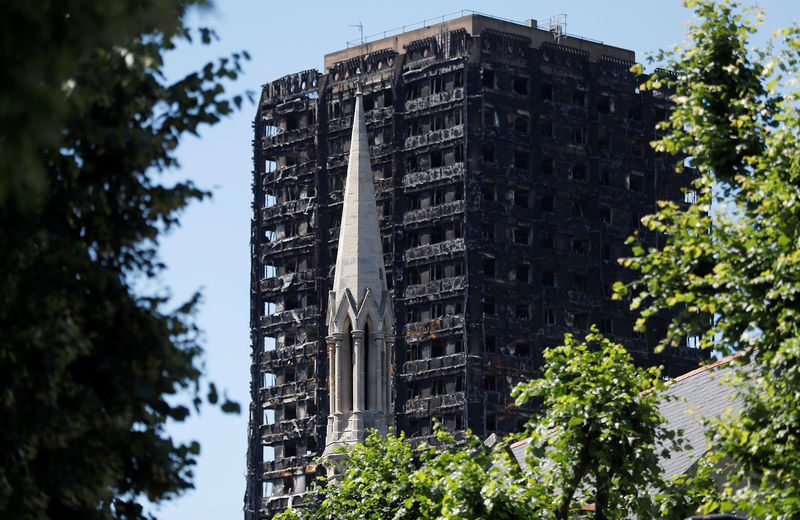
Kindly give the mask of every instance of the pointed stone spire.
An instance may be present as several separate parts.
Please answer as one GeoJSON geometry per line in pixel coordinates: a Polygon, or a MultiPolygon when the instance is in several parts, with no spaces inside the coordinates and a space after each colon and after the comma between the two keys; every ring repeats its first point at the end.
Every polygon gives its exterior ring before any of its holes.
{"type": "Polygon", "coordinates": [[[354,118],[340,229],[333,287],[338,301],[348,288],[358,302],[362,299],[366,290],[370,289],[374,295],[380,295],[387,287],[385,279],[382,247],[367,133],[360,83],[356,94],[354,118]]]}
{"type": "Polygon", "coordinates": [[[327,319],[328,337],[330,411],[324,455],[335,459],[336,447],[363,442],[368,427],[384,433],[391,422],[391,358],[393,341],[393,315],[391,299],[387,287],[377,209],[360,81],[356,93],[354,119],[333,285],[330,292],[327,319]]]}

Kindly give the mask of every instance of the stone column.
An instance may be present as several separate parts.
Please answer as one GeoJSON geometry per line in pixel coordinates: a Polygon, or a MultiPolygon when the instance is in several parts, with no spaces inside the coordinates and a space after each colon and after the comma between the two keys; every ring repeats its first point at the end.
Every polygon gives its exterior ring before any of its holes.
{"type": "Polygon", "coordinates": [[[346,357],[343,352],[343,333],[340,332],[331,334],[334,340],[334,358],[335,362],[334,373],[334,395],[335,399],[334,404],[335,426],[334,431],[339,435],[343,429],[341,424],[342,420],[342,415],[345,410],[345,405],[346,391],[345,386],[350,384],[346,378],[347,370],[346,366],[347,362],[346,357]]]}
{"type": "Polygon", "coordinates": [[[327,350],[328,354],[329,372],[328,384],[329,394],[329,415],[333,416],[336,410],[336,378],[336,366],[335,339],[333,335],[331,335],[326,337],[327,350]]]}
{"type": "Polygon", "coordinates": [[[384,336],[384,332],[376,332],[372,333],[374,345],[373,353],[370,356],[370,365],[369,369],[371,374],[370,380],[374,383],[373,391],[370,392],[369,409],[379,411],[386,411],[384,407],[384,396],[385,376],[383,366],[384,336]]]}
{"type": "Polygon", "coordinates": [[[395,337],[391,335],[386,335],[384,341],[385,345],[384,348],[385,356],[383,368],[385,372],[385,377],[384,381],[385,387],[384,396],[384,408],[387,415],[387,424],[391,426],[392,422],[388,419],[392,417],[391,402],[391,393],[392,375],[391,366],[394,349],[395,337]]]}
{"type": "Polygon", "coordinates": [[[329,412],[327,424],[327,438],[330,439],[335,427],[336,389],[335,378],[336,370],[335,340],[333,334],[326,337],[327,353],[328,353],[329,373],[328,383],[329,397],[329,412]]]}
{"type": "Polygon", "coordinates": [[[365,378],[365,369],[364,362],[365,358],[364,351],[364,336],[365,334],[363,330],[352,330],[352,335],[354,359],[352,366],[353,412],[362,412],[365,408],[364,398],[365,378]]]}

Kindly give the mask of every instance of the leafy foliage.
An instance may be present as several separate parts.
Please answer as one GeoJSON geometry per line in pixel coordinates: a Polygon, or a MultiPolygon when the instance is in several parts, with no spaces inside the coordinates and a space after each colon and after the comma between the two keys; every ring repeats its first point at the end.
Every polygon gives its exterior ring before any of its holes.
{"type": "Polygon", "coordinates": [[[84,94],[93,95],[85,90],[72,91],[76,64],[101,49],[123,51],[130,43],[144,34],[159,35],[167,43],[173,37],[182,38],[189,35],[180,19],[189,6],[208,6],[209,0],[122,0],[111,3],[73,1],[33,3],[22,0],[4,1],[0,36],[0,128],[0,202],[12,200],[21,205],[39,204],[52,179],[46,173],[47,166],[41,153],[42,148],[56,148],[60,145],[62,128],[73,114],[69,105],[80,101],[84,94]]]}
{"type": "Polygon", "coordinates": [[[537,496],[553,498],[541,501],[550,518],[562,520],[572,517],[581,507],[593,505],[597,519],[611,519],[628,517],[653,518],[659,514],[653,496],[667,492],[669,486],[662,479],[657,461],[668,451],[682,449],[680,437],[665,427],[665,420],[657,410],[663,387],[658,368],[641,369],[634,366],[632,358],[622,346],[608,341],[594,326],[582,342],[567,334],[563,345],[544,350],[545,367],[541,378],[517,385],[512,394],[520,405],[534,398],[541,398],[542,412],[527,423],[526,434],[530,436],[528,484],[537,496]]]}
{"type": "MultiPolygon", "coordinates": [[[[159,234],[177,224],[178,213],[191,201],[209,195],[188,181],[166,186],[157,181],[159,171],[175,165],[174,150],[185,132],[195,133],[201,124],[213,124],[233,109],[231,102],[222,98],[222,80],[236,78],[242,56],[220,61],[171,85],[162,80],[163,54],[189,35],[181,20],[188,6],[205,2],[165,0],[90,6],[84,2],[49,3],[42,6],[17,1],[5,6],[2,36],[3,81],[0,93],[0,115],[3,125],[0,152],[0,379],[3,383],[0,392],[0,515],[4,518],[143,518],[139,499],[162,500],[191,487],[191,467],[200,448],[196,443],[175,444],[164,431],[167,420],[184,420],[191,410],[168,396],[187,389],[199,406],[201,369],[198,331],[190,318],[198,296],[171,312],[164,312],[165,295],[137,296],[134,289],[138,279],[155,277],[162,267],[155,255],[159,234]]],[[[213,402],[219,398],[212,384],[207,398],[213,402]]],[[[226,401],[222,408],[235,411],[238,405],[226,401]]]]}
{"type": "Polygon", "coordinates": [[[382,437],[373,432],[364,443],[348,449],[337,462],[338,475],[331,484],[317,486],[311,508],[285,511],[277,520],[317,520],[334,518],[463,520],[482,519],[565,519],[573,517],[583,506],[593,504],[597,519],[682,517],[697,505],[681,496],[686,489],[685,480],[675,486],[662,480],[657,460],[668,451],[684,448],[680,437],[667,429],[656,407],[663,396],[655,390],[663,389],[658,368],[637,369],[623,347],[607,340],[594,328],[582,343],[567,335],[563,346],[545,350],[546,367],[542,378],[518,385],[513,392],[519,404],[534,398],[542,398],[543,412],[529,420],[525,434],[530,436],[530,450],[524,465],[512,458],[507,442],[515,439],[511,436],[490,449],[468,431],[463,445],[436,425],[437,445],[412,450],[402,434],[382,437]]]}
{"type": "Polygon", "coordinates": [[[390,435],[384,440],[374,432],[369,435],[364,444],[356,445],[347,452],[347,460],[340,475],[340,482],[332,486],[327,486],[325,496],[317,513],[319,518],[348,518],[348,514],[367,518],[404,518],[408,516],[398,515],[397,511],[413,509],[415,504],[410,500],[412,487],[411,476],[415,470],[411,449],[402,434],[398,437],[390,435]]]}
{"type": "Polygon", "coordinates": [[[731,2],[686,1],[696,12],[697,22],[688,26],[689,45],[660,54],[678,74],[675,79],[659,74],[648,80],[647,88],[673,87],[676,106],[669,121],[663,124],[665,136],[654,143],[658,151],[685,155],[700,176],[693,182],[697,202],[687,207],[663,201],[657,214],[644,219],[647,226],[667,237],[663,250],[634,248],[634,256],[623,263],[641,272],[641,279],[629,286],[617,285],[618,293],[634,292],[633,307],[643,309],[637,327],[641,330],[649,317],[667,308],[677,312],[664,343],[679,344],[687,335],[700,337],[701,346],[728,349],[751,347],[740,359],[753,368],[737,377],[737,385],[742,388],[747,407],[742,413],[717,422],[713,442],[719,451],[711,459],[733,461],[721,501],[707,500],[704,510],[743,511],[762,518],[791,518],[800,514],[800,420],[797,405],[800,394],[800,237],[800,151],[797,79],[800,48],[800,26],[777,31],[764,49],[751,49],[750,40],[757,30],[762,13],[731,2]]]}
{"type": "Polygon", "coordinates": [[[351,518],[409,520],[434,519],[461,520],[517,519],[530,518],[534,511],[526,491],[519,484],[521,477],[519,470],[499,449],[494,452],[474,436],[468,433],[466,445],[460,445],[437,424],[437,447],[421,446],[416,452],[402,434],[381,436],[373,431],[363,444],[356,445],[346,450],[338,463],[338,473],[332,483],[317,485],[311,507],[307,509],[290,509],[277,516],[277,520],[347,519],[351,518]],[[493,466],[499,457],[505,457],[506,468],[493,466]]]}
{"type": "Polygon", "coordinates": [[[423,452],[421,467],[411,476],[416,488],[417,501],[423,514],[417,518],[456,520],[488,520],[493,519],[506,520],[530,518],[536,509],[536,502],[528,489],[521,485],[525,481],[516,462],[511,460],[502,443],[494,449],[488,448],[480,439],[468,432],[464,446],[458,446],[450,435],[437,427],[437,447],[429,447],[423,452]]]}

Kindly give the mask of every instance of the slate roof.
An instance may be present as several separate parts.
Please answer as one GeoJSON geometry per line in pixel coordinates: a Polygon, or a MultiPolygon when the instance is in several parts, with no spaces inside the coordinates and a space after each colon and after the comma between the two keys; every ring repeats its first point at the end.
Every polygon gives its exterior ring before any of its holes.
{"type": "MultiPolygon", "coordinates": [[[[696,369],[670,381],[664,392],[668,395],[679,398],[660,403],[659,410],[672,430],[682,429],[691,449],[672,454],[670,458],[660,460],[662,474],[669,478],[682,474],[689,470],[699,457],[709,449],[703,419],[717,417],[731,410],[742,409],[743,399],[736,395],[736,388],[725,383],[726,377],[742,366],[732,362],[740,354],[734,354],[709,365],[696,369]]],[[[524,464],[529,438],[511,445],[510,450],[519,464],[524,464]]]]}

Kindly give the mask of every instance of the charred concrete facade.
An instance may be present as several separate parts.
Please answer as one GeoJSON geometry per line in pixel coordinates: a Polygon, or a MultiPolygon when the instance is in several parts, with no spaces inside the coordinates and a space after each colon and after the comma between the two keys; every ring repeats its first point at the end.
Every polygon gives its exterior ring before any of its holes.
{"type": "Polygon", "coordinates": [[[662,94],[638,91],[639,79],[628,71],[635,59],[633,52],[524,25],[472,15],[327,55],[324,74],[311,69],[265,84],[255,120],[251,287],[252,379],[245,518],[263,519],[299,501],[321,469],[313,464],[324,448],[329,405],[327,308],[336,258],[356,93],[356,78],[361,80],[387,285],[393,301],[395,341],[391,354],[391,408],[396,426],[419,440],[430,435],[433,417],[459,433],[469,428],[480,435],[517,431],[531,411],[514,407],[508,393],[517,381],[536,375],[544,347],[561,343],[564,332],[582,333],[593,323],[628,348],[640,365],[664,364],[673,376],[695,368],[701,353],[688,347],[654,355],[661,324],[643,334],[633,333],[633,316],[625,303],[611,300],[611,283],[632,277],[615,260],[629,251],[623,241],[637,229],[647,245],[657,245],[657,238],[641,229],[640,216],[654,211],[656,199],[685,200],[681,187],[688,180],[674,174],[674,159],[656,155],[647,143],[655,137],[655,124],[669,109],[662,94]]]}

